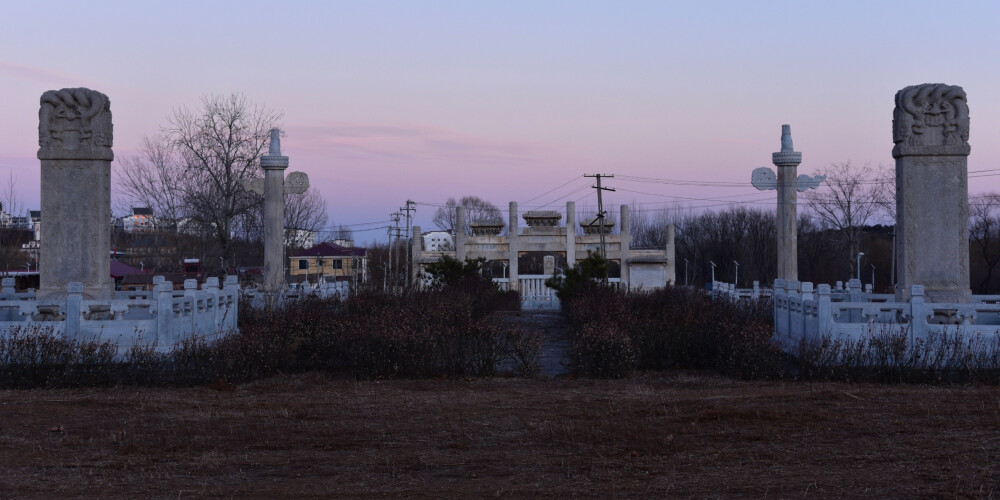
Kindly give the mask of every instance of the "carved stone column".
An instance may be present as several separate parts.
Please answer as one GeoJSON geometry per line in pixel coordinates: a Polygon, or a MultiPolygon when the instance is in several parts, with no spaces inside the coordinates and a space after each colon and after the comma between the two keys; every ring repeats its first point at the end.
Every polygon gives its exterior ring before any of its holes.
{"type": "Polygon", "coordinates": [[[576,264],[576,252],[575,241],[576,231],[575,202],[571,201],[568,201],[566,207],[566,262],[567,268],[573,268],[576,264]]]}
{"type": "Polygon", "coordinates": [[[87,299],[111,299],[113,290],[110,278],[110,164],[113,159],[112,145],[113,133],[109,98],[101,93],[83,87],[44,92],[40,100],[39,123],[39,148],[37,156],[41,164],[41,213],[45,219],[41,226],[41,238],[45,253],[41,254],[39,299],[60,300],[67,296],[67,285],[72,282],[82,283],[82,298],[87,299]]]}
{"type": "Polygon", "coordinates": [[[279,130],[272,128],[268,154],[261,157],[260,164],[265,173],[264,182],[264,255],[264,291],[270,293],[279,292],[284,284],[284,190],[284,171],[289,167],[289,158],[281,155],[279,130]]]}
{"type": "Polygon", "coordinates": [[[456,209],[456,220],[454,241],[456,254],[456,258],[459,262],[464,264],[466,257],[466,246],[467,242],[466,233],[466,214],[465,207],[459,206],[456,209]]]}
{"type": "Polygon", "coordinates": [[[665,284],[672,286],[677,286],[676,277],[675,246],[675,226],[671,224],[667,226],[665,251],[666,261],[666,277],[665,284]]]}
{"type": "Polygon", "coordinates": [[[508,240],[509,244],[508,263],[509,290],[519,291],[518,259],[519,253],[519,243],[518,238],[519,234],[518,221],[518,213],[517,202],[509,202],[509,235],[508,240]]]}
{"type": "Polygon", "coordinates": [[[924,285],[927,302],[965,302],[969,300],[968,193],[967,157],[969,153],[969,111],[964,90],[960,87],[941,84],[924,84],[904,88],[896,93],[893,120],[893,156],[896,160],[897,238],[898,279],[896,294],[898,300],[909,300],[911,285],[924,285]]]}
{"type": "Polygon", "coordinates": [[[777,212],[778,238],[777,278],[787,280],[797,280],[797,186],[798,179],[797,168],[803,159],[801,153],[794,151],[789,124],[782,125],[781,151],[772,154],[772,162],[777,168],[777,182],[778,200],[777,212]]]}
{"type": "Polygon", "coordinates": [[[630,254],[631,239],[630,228],[629,209],[628,205],[622,204],[620,208],[620,278],[622,286],[628,289],[630,282],[630,267],[628,261],[630,254]]]}

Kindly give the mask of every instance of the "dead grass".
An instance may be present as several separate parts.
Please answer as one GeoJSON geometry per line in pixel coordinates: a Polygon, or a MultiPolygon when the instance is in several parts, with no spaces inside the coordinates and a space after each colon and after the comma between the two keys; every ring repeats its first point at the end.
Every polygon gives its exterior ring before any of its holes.
{"type": "Polygon", "coordinates": [[[994,496],[1000,485],[1000,387],[890,386],[735,381],[711,375],[669,372],[619,380],[482,379],[462,381],[354,381],[315,374],[274,378],[240,386],[224,384],[186,389],[131,388],[0,392],[0,496],[411,496],[781,496],[994,496]]]}

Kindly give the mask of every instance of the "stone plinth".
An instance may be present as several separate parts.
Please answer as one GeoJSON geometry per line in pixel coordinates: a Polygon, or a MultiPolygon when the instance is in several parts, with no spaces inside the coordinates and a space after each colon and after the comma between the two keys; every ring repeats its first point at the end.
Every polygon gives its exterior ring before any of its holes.
{"type": "Polygon", "coordinates": [[[896,292],[897,300],[908,301],[912,285],[923,285],[927,302],[966,302],[970,300],[969,277],[967,156],[970,152],[969,138],[969,112],[965,93],[961,87],[942,84],[924,84],[904,88],[896,94],[893,121],[893,156],[896,160],[897,234],[898,279],[896,292]]]}
{"type": "Polygon", "coordinates": [[[64,300],[69,283],[78,283],[83,299],[110,299],[113,292],[110,277],[110,164],[113,159],[112,145],[113,133],[109,98],[102,93],[83,88],[74,88],[45,92],[40,99],[39,124],[39,148],[37,156],[41,163],[41,212],[45,217],[41,238],[45,243],[45,254],[41,256],[39,300],[64,300]]]}

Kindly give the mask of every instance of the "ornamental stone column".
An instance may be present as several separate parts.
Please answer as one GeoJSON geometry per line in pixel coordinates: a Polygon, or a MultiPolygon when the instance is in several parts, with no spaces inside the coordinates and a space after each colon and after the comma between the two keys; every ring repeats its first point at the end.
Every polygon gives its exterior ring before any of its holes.
{"type": "Polygon", "coordinates": [[[777,277],[786,280],[797,280],[797,193],[796,185],[798,176],[797,167],[802,161],[802,153],[794,151],[790,129],[790,125],[784,124],[782,128],[781,143],[781,151],[772,154],[772,162],[777,168],[777,177],[778,205],[777,209],[778,241],[777,277]]]}
{"type": "Polygon", "coordinates": [[[264,201],[265,205],[264,216],[265,220],[264,229],[264,292],[279,292],[284,284],[284,260],[283,256],[284,242],[284,172],[289,166],[289,157],[281,155],[280,140],[280,133],[278,129],[271,129],[270,134],[269,153],[261,157],[260,164],[264,172],[264,201]]]}
{"type": "Polygon", "coordinates": [[[466,236],[466,212],[465,207],[459,205],[456,209],[456,221],[454,241],[455,244],[456,258],[460,263],[464,264],[466,257],[466,244],[467,240],[466,236]]]}
{"type": "Polygon", "coordinates": [[[628,205],[624,204],[620,206],[620,250],[619,254],[620,268],[620,280],[623,287],[628,289],[630,284],[630,267],[629,263],[631,240],[630,228],[629,209],[628,205]]]}
{"type": "Polygon", "coordinates": [[[243,181],[243,188],[264,197],[264,292],[280,292],[284,283],[284,243],[285,239],[284,218],[284,194],[303,194],[309,189],[309,178],[304,172],[292,172],[285,176],[283,171],[289,167],[289,157],[281,155],[280,130],[275,128],[270,131],[269,153],[260,157],[260,164],[265,173],[264,178],[247,179],[243,181]]]}
{"type": "Polygon", "coordinates": [[[508,242],[509,242],[508,255],[508,266],[509,290],[515,291],[519,291],[519,279],[518,266],[519,248],[518,207],[517,202],[509,202],[509,223],[508,227],[509,231],[508,242]]]}
{"type": "Polygon", "coordinates": [[[825,176],[797,175],[797,166],[801,163],[802,155],[794,150],[789,124],[783,124],[782,128],[781,141],[781,151],[772,154],[772,162],[777,168],[777,174],[768,167],[761,167],[754,170],[751,179],[752,185],[759,190],[777,190],[777,207],[776,211],[777,233],[777,279],[788,281],[798,280],[797,271],[797,192],[816,188],[825,180],[825,176]]]}
{"type": "Polygon", "coordinates": [[[911,285],[923,285],[927,302],[968,302],[972,296],[969,287],[968,198],[969,112],[965,92],[961,87],[942,84],[923,84],[904,88],[896,93],[893,120],[893,156],[896,160],[897,234],[898,283],[896,294],[897,300],[909,300],[911,285]]]}
{"type": "Polygon", "coordinates": [[[666,275],[665,284],[671,286],[677,286],[676,278],[675,243],[675,226],[671,224],[667,226],[665,250],[666,264],[666,275]]]}
{"type": "Polygon", "coordinates": [[[566,264],[567,268],[573,268],[576,264],[576,252],[575,241],[576,231],[575,202],[571,201],[568,201],[566,207],[566,264]]]}
{"type": "Polygon", "coordinates": [[[82,283],[82,298],[87,299],[110,299],[113,293],[110,277],[110,164],[114,156],[111,148],[113,136],[109,98],[102,93],[84,88],[68,88],[45,92],[40,99],[39,122],[39,148],[37,156],[41,164],[41,212],[46,218],[41,230],[45,248],[40,267],[40,286],[38,297],[43,300],[61,300],[67,296],[67,285],[72,282],[82,283]]]}
{"type": "Polygon", "coordinates": [[[420,277],[422,269],[421,267],[422,245],[422,234],[420,226],[414,225],[412,228],[410,244],[411,259],[412,265],[410,270],[411,272],[411,283],[415,286],[420,287],[422,284],[420,277]]]}

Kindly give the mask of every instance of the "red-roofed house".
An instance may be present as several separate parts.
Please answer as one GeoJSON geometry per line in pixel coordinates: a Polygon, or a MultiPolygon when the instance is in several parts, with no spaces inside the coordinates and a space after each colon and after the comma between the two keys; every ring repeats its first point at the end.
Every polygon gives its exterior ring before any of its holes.
{"type": "Polygon", "coordinates": [[[314,277],[327,276],[339,281],[357,278],[359,282],[365,282],[367,278],[367,263],[366,248],[346,247],[328,242],[324,242],[294,254],[290,258],[290,276],[314,277]]]}

